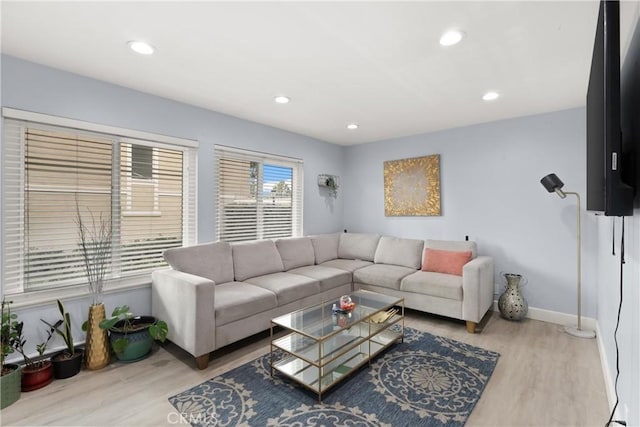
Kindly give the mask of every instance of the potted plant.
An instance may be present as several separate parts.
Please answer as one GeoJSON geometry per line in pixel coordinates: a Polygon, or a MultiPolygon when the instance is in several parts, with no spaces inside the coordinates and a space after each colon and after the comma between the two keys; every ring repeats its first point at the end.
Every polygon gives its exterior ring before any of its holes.
{"type": "Polygon", "coordinates": [[[38,389],[50,384],[53,380],[53,367],[52,362],[48,359],[42,359],[47,345],[53,336],[54,330],[49,328],[47,339],[42,343],[37,345],[38,356],[36,360],[27,356],[25,348],[26,340],[23,336],[23,322],[17,322],[15,325],[15,335],[12,341],[12,345],[23,357],[25,366],[22,369],[21,387],[22,391],[30,391],[38,389]]]}
{"type": "Polygon", "coordinates": [[[331,175],[328,175],[325,182],[326,187],[328,187],[333,195],[336,197],[339,186],[335,177],[331,175]]]}
{"type": "Polygon", "coordinates": [[[20,398],[21,386],[21,376],[20,367],[15,364],[5,364],[6,357],[15,351],[12,344],[17,340],[16,326],[17,328],[17,315],[11,312],[10,305],[12,301],[7,301],[3,298],[1,305],[2,309],[2,314],[0,336],[0,363],[2,369],[0,379],[0,409],[3,409],[16,401],[20,398]]]}
{"type": "Polygon", "coordinates": [[[53,365],[54,375],[55,379],[63,379],[71,377],[80,372],[82,361],[82,350],[75,348],[72,333],[72,327],[69,313],[65,311],[64,307],[61,301],[57,299],[57,304],[62,318],[53,325],[42,319],[41,320],[63,338],[66,345],[66,349],[59,352],[52,356],[51,360],[53,365]]]}
{"type": "Polygon", "coordinates": [[[99,323],[106,318],[104,305],[102,301],[102,295],[104,279],[110,263],[112,240],[112,228],[110,220],[102,217],[96,218],[90,210],[88,210],[90,221],[84,221],[78,203],[76,203],[76,220],[80,242],[80,247],[84,263],[85,271],[92,297],[92,301],[89,310],[88,320],[84,323],[82,328],[86,333],[85,349],[84,358],[87,369],[96,370],[105,367],[109,362],[109,350],[106,331],[99,328],[99,323]]]}
{"type": "Polygon", "coordinates": [[[146,358],[150,353],[154,339],[163,342],[166,340],[168,329],[167,323],[152,316],[134,316],[131,312],[129,306],[125,305],[120,307],[116,307],[113,312],[111,317],[104,319],[100,324],[100,328],[109,331],[110,341],[117,358],[121,361],[132,362],[146,358]]]}

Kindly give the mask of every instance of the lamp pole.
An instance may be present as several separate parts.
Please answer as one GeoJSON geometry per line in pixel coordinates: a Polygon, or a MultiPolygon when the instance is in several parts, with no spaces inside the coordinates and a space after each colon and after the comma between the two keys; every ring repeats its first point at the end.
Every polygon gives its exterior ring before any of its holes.
{"type": "Polygon", "coordinates": [[[582,338],[595,338],[595,332],[591,330],[583,330],[581,323],[581,199],[579,193],[575,192],[562,192],[565,194],[570,194],[576,196],[577,200],[577,327],[569,326],[565,326],[565,332],[571,335],[582,338]]]}
{"type": "Polygon", "coordinates": [[[564,199],[568,193],[577,197],[577,202],[577,262],[577,327],[573,326],[565,326],[564,331],[573,336],[584,338],[595,338],[595,332],[592,330],[583,330],[581,323],[581,202],[580,195],[576,192],[566,192],[562,190],[564,183],[558,178],[556,174],[552,173],[542,178],[540,181],[547,191],[551,193],[555,192],[560,198],[564,199]]]}

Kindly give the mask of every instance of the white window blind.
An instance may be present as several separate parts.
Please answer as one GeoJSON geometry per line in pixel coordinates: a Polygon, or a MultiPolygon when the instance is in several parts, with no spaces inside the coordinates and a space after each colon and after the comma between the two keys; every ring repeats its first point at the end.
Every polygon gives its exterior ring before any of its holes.
{"type": "Polygon", "coordinates": [[[243,151],[220,146],[216,146],[216,196],[217,206],[216,213],[217,235],[219,240],[231,242],[297,236],[302,234],[302,195],[303,166],[301,160],[248,151],[243,151]]]}
{"type": "Polygon", "coordinates": [[[195,244],[195,175],[196,153],[194,148],[126,137],[20,120],[5,119],[2,151],[3,161],[3,216],[2,277],[6,293],[12,293],[87,284],[79,242],[77,216],[79,212],[85,225],[111,224],[112,234],[107,280],[113,280],[145,274],[165,264],[161,254],[166,248],[195,244]]]}

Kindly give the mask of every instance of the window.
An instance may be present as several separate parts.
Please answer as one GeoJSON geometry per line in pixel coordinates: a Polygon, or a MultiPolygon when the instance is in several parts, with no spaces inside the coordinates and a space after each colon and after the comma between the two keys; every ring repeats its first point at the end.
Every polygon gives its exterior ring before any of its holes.
{"type": "Polygon", "coordinates": [[[256,152],[237,150],[226,147],[216,146],[217,172],[217,235],[219,240],[230,242],[285,237],[298,236],[302,235],[302,162],[296,159],[274,156],[256,152]]]}
{"type": "MultiPolygon", "coordinates": [[[[5,115],[40,119],[45,122],[5,118],[3,141],[3,253],[2,276],[7,294],[87,284],[79,243],[77,218],[79,213],[85,225],[110,224],[112,231],[112,243],[109,251],[110,259],[106,279],[110,281],[148,277],[149,271],[165,265],[162,254],[165,249],[195,243],[195,144],[189,140],[183,145],[156,140],[170,138],[145,134],[149,139],[132,138],[122,135],[126,130],[107,128],[113,131],[123,131],[113,134],[50,124],[65,120],[37,114],[4,109],[5,115]]],[[[91,124],[73,121],[75,125],[91,128],[91,124]]]]}
{"type": "Polygon", "coordinates": [[[131,178],[136,179],[144,179],[148,180],[153,178],[153,148],[148,146],[134,144],[130,146],[131,158],[131,178]]]}

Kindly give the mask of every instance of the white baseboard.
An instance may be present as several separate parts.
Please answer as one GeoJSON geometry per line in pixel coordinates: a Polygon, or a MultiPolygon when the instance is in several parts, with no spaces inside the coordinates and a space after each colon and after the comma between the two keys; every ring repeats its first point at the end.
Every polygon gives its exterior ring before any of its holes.
{"type": "MultiPolygon", "coordinates": [[[[529,307],[528,312],[526,317],[532,319],[560,325],[577,325],[577,319],[576,315],[558,312],[534,307],[529,307]]],[[[588,329],[597,330],[597,323],[595,319],[583,316],[582,317],[581,322],[583,328],[588,329]]],[[[497,300],[494,300],[493,311],[499,312],[497,300]]]]}
{"type": "MultiPolygon", "coordinates": [[[[596,330],[596,336],[599,354],[600,355],[601,367],[603,374],[608,402],[610,411],[613,407],[616,399],[615,394],[615,388],[614,379],[609,371],[608,366],[608,362],[606,354],[604,350],[604,344],[601,336],[600,329],[598,323],[596,330]]],[[[618,408],[617,410],[618,414],[622,408],[618,408]]]]}

